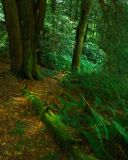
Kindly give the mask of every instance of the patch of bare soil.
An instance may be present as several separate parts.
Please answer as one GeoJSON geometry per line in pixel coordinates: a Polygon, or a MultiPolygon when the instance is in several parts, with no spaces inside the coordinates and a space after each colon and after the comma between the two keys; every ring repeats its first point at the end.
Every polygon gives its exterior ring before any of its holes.
{"type": "Polygon", "coordinates": [[[57,80],[47,77],[40,81],[18,80],[13,73],[9,69],[9,64],[4,64],[0,62],[0,160],[39,160],[45,155],[51,152],[57,152],[58,148],[55,143],[45,126],[35,114],[32,110],[31,106],[27,100],[22,96],[21,90],[26,83],[29,89],[34,92],[39,96],[48,104],[56,101],[56,96],[61,92],[61,88],[58,84],[57,80]]]}

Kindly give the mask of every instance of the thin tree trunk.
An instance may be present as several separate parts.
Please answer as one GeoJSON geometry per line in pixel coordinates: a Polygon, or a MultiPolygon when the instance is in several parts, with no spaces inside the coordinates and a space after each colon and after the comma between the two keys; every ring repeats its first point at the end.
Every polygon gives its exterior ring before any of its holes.
{"type": "Polygon", "coordinates": [[[80,55],[82,51],[83,44],[84,38],[85,33],[88,22],[88,16],[90,11],[92,0],[83,0],[81,6],[81,13],[79,22],[76,33],[76,42],[73,54],[72,64],[72,68],[76,70],[78,70],[80,66],[80,55]]]}
{"type": "Polygon", "coordinates": [[[46,6],[47,0],[38,0],[37,2],[38,10],[36,10],[35,21],[34,25],[35,25],[34,37],[33,52],[33,68],[32,66],[33,71],[32,69],[33,77],[36,79],[38,79],[38,76],[40,79],[39,75],[40,76],[38,73],[39,73],[37,70],[37,54],[36,50],[38,47],[38,46],[40,35],[41,28],[43,30],[44,23],[46,10],[46,6]]]}
{"type": "Polygon", "coordinates": [[[84,42],[87,42],[87,37],[88,39],[87,35],[88,36],[89,24],[88,22],[86,28],[86,29],[84,37],[84,42]]]}

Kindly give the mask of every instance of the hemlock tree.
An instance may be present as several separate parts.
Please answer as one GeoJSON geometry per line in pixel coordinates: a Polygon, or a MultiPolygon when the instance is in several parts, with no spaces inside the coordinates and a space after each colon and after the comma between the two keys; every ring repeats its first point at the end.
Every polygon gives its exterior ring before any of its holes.
{"type": "Polygon", "coordinates": [[[17,74],[18,74],[24,78],[33,79],[37,79],[39,78],[39,74],[37,68],[37,59],[36,50],[39,38],[40,30],[44,21],[46,5],[46,0],[2,0],[5,17],[6,25],[8,33],[9,39],[9,44],[11,56],[11,70],[17,74]]]}
{"type": "Polygon", "coordinates": [[[80,66],[80,55],[82,51],[83,43],[84,39],[84,35],[87,27],[88,21],[88,15],[89,15],[92,3],[93,0],[82,0],[81,7],[81,11],[80,18],[77,28],[76,34],[76,38],[75,42],[76,41],[73,54],[72,64],[72,68],[76,70],[78,70],[80,66]]]}

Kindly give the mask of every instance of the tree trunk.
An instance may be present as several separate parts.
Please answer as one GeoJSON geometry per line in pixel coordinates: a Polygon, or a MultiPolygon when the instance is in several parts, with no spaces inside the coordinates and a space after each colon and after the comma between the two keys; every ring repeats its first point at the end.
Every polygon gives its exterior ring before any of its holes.
{"type": "Polygon", "coordinates": [[[36,50],[38,42],[41,26],[42,28],[42,22],[44,21],[46,4],[46,0],[39,0],[35,1],[29,0],[2,0],[3,4],[4,11],[6,23],[9,39],[9,43],[11,55],[11,70],[17,74],[24,78],[33,79],[33,78],[38,80],[39,76],[37,69],[37,59],[36,50]]]}
{"type": "Polygon", "coordinates": [[[79,22],[76,33],[76,42],[73,54],[72,64],[72,68],[75,70],[78,70],[80,66],[80,55],[82,51],[83,44],[84,38],[84,36],[88,22],[88,17],[90,10],[92,2],[92,0],[83,0],[81,6],[81,13],[79,22]]]}
{"type": "Polygon", "coordinates": [[[11,0],[3,0],[3,3],[5,15],[7,30],[8,30],[9,42],[11,57],[11,70],[15,72],[15,73],[19,73],[21,71],[22,55],[22,45],[20,29],[19,19],[17,5],[16,6],[16,2],[15,0],[9,1],[11,0]],[[9,7],[6,7],[7,6],[9,7]]]}

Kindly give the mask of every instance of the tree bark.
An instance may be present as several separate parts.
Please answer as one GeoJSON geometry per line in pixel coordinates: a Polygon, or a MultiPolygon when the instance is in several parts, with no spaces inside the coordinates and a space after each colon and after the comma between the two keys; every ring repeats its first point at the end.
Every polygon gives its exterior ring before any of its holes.
{"type": "Polygon", "coordinates": [[[93,0],[83,0],[81,6],[81,13],[79,22],[76,33],[76,41],[74,51],[73,53],[72,66],[73,69],[78,70],[80,66],[80,55],[82,51],[83,44],[84,38],[84,36],[88,22],[88,16],[90,12],[92,1],[93,0]]]}
{"type": "Polygon", "coordinates": [[[6,0],[2,0],[4,11],[6,23],[9,39],[9,43],[11,55],[11,70],[17,74],[24,78],[31,79],[36,79],[40,78],[38,73],[37,66],[37,59],[36,50],[38,42],[40,31],[41,28],[44,21],[46,5],[46,0],[36,0],[38,1],[32,0],[6,0]]]}
{"type": "Polygon", "coordinates": [[[7,0],[2,0],[4,9],[5,17],[6,21],[6,25],[8,33],[9,39],[9,43],[11,58],[11,70],[16,73],[17,73],[21,72],[22,56],[22,44],[20,28],[18,12],[16,1],[17,0],[11,0],[13,1],[7,0]]]}

